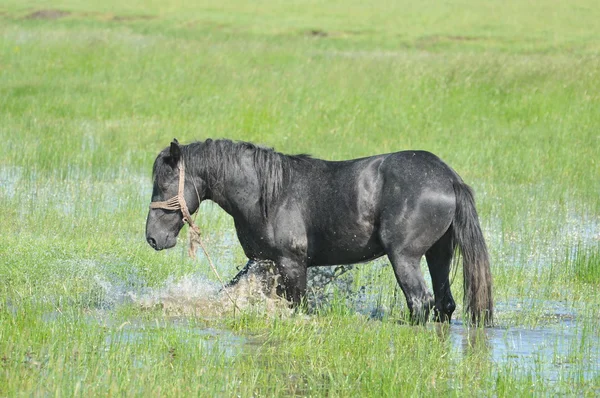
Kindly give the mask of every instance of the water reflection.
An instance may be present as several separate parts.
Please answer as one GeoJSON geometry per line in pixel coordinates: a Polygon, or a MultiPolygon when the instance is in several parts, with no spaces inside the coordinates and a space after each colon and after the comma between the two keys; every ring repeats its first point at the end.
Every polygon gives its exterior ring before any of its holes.
{"type": "Polygon", "coordinates": [[[492,352],[492,348],[487,329],[479,328],[466,328],[459,322],[454,322],[450,324],[444,323],[434,323],[433,326],[440,340],[444,342],[449,341],[453,347],[459,350],[464,357],[469,356],[488,357],[492,352]]]}
{"type": "Polygon", "coordinates": [[[437,334],[442,341],[448,341],[453,349],[459,352],[464,357],[486,358],[503,368],[511,369],[523,373],[530,373],[534,379],[539,379],[547,381],[559,381],[562,376],[572,368],[584,369],[580,376],[585,380],[591,380],[598,375],[600,364],[600,342],[592,336],[583,334],[584,326],[571,319],[559,323],[540,328],[472,328],[466,327],[460,322],[453,322],[449,324],[437,324],[433,326],[437,334]]]}

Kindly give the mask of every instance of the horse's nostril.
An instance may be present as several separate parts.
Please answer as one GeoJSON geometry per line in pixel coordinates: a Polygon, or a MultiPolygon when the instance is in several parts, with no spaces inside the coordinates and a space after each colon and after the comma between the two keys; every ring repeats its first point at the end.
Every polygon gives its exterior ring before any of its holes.
{"type": "Polygon", "coordinates": [[[147,237],[147,241],[152,248],[156,249],[156,243],[155,239],[151,238],[152,237],[147,237]]]}

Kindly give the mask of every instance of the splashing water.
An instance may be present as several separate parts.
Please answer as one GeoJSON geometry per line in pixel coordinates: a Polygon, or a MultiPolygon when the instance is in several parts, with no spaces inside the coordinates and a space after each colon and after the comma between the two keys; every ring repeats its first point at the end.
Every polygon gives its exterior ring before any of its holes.
{"type": "Polygon", "coordinates": [[[224,288],[217,283],[210,281],[203,277],[189,275],[177,280],[169,278],[161,288],[144,292],[138,295],[130,293],[133,302],[144,308],[160,308],[170,315],[190,315],[202,317],[214,317],[237,311],[244,311],[263,312],[269,314],[290,315],[292,311],[288,301],[278,295],[279,277],[275,270],[275,265],[271,262],[251,262],[224,288]]]}
{"type": "MultiPolygon", "coordinates": [[[[168,315],[180,315],[204,317],[216,317],[239,311],[249,311],[281,316],[288,316],[292,314],[291,303],[282,297],[283,290],[280,276],[274,263],[270,261],[251,261],[223,288],[220,284],[197,275],[187,275],[178,279],[171,277],[167,279],[161,287],[154,289],[150,288],[138,289],[138,291],[125,291],[108,282],[97,279],[97,284],[101,286],[113,304],[128,301],[145,309],[161,309],[168,315]]],[[[353,302],[362,297],[353,287],[352,265],[342,267],[316,267],[308,270],[307,305],[309,312],[325,307],[334,300],[334,292],[339,297],[345,297],[347,301],[352,297],[353,302]]]]}

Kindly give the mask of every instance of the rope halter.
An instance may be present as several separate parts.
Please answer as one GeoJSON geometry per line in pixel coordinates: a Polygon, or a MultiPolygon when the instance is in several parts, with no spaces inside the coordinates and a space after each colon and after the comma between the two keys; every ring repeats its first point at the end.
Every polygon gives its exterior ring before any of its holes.
{"type": "Polygon", "coordinates": [[[150,202],[150,209],[161,209],[173,211],[180,210],[183,216],[183,221],[188,224],[193,231],[199,235],[200,232],[198,226],[194,223],[186,203],[184,195],[185,175],[185,164],[182,158],[178,164],[179,174],[179,183],[177,195],[165,201],[150,202]]]}

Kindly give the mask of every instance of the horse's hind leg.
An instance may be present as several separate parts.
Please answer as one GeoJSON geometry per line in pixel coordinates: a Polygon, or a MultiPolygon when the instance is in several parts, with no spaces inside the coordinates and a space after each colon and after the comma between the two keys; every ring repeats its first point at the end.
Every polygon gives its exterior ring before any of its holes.
{"type": "Polygon", "coordinates": [[[388,257],[392,264],[396,278],[406,298],[412,320],[418,323],[422,323],[426,322],[429,316],[429,312],[434,304],[434,300],[427,287],[420,268],[420,260],[423,254],[414,254],[402,249],[392,249],[388,251],[388,257]]]}
{"type": "Polygon", "coordinates": [[[426,252],[426,257],[431,277],[435,298],[435,306],[434,308],[436,320],[442,322],[449,322],[456,307],[450,288],[449,276],[454,249],[451,234],[451,226],[446,233],[426,252]]]}

